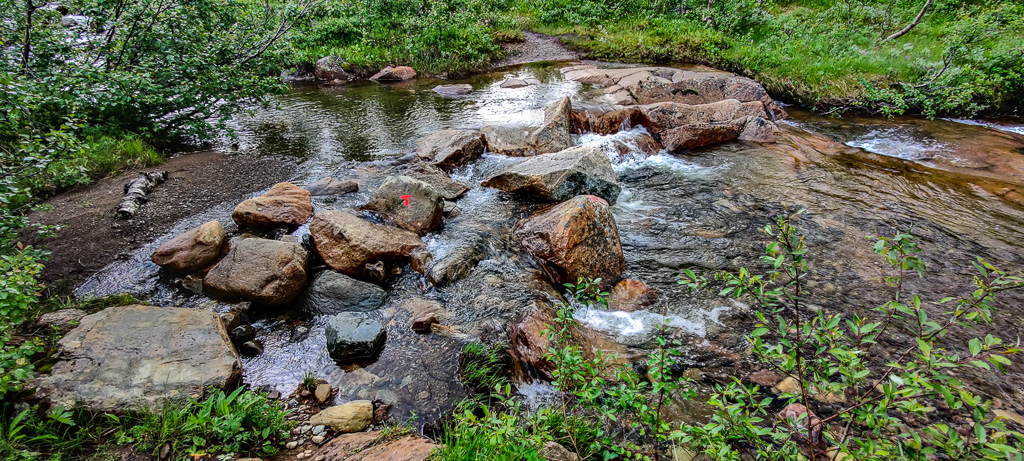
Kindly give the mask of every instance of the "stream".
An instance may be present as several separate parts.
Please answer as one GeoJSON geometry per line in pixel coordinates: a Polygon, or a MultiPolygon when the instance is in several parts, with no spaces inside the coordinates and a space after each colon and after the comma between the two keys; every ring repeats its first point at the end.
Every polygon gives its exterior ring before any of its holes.
{"type": "MultiPolygon", "coordinates": [[[[743,333],[752,328],[747,305],[708,294],[690,294],[675,282],[683,270],[707,271],[757,266],[767,239],[758,231],[780,214],[807,209],[797,222],[806,235],[813,270],[811,303],[830,312],[863,314],[884,301],[888,291],[878,278],[880,263],[866,237],[910,229],[919,236],[929,277],[909,281],[910,288],[929,300],[962,293],[971,286],[975,255],[1009,271],[1024,268],[1024,130],[1009,122],[900,118],[823,117],[790,107],[790,117],[780,123],[779,143],[768,146],[733,141],[677,157],[663,152],[649,157],[630,147],[632,132],[578,136],[577,143],[607,150],[623,189],[613,209],[627,266],[623,278],[638,279],[657,289],[659,301],[647,310],[629,313],[590,308],[577,311],[578,320],[613,337],[637,358],[651,345],[655,329],[665,321],[682,331],[692,347],[711,344],[733,349],[744,346],[743,333]]],[[[512,225],[537,208],[478,184],[510,159],[490,153],[451,174],[454,179],[473,188],[457,202],[460,213],[423,238],[436,261],[470,239],[483,240],[487,255],[468,276],[446,288],[433,287],[409,269],[387,283],[388,301],[377,314],[388,331],[385,349],[375,361],[339,367],[327,356],[323,320],[302,321],[285,309],[254,308],[250,314],[266,352],[243,361],[245,383],[290,394],[308,372],[338,387],[338,403],[359,398],[376,399],[392,405],[392,415],[401,420],[415,413],[421,422],[435,421],[465,395],[456,377],[458,353],[467,341],[506,339],[508,327],[537,299],[561,299],[510,237],[512,225]],[[425,306],[439,308],[447,331],[426,335],[412,333],[407,324],[425,306]]],[[[303,186],[327,176],[360,181],[360,192],[332,198],[314,197],[315,209],[355,209],[370,200],[390,162],[410,152],[414,139],[444,128],[475,129],[485,125],[539,125],[545,107],[562,97],[571,96],[574,107],[595,106],[597,88],[563,79],[557,64],[536,64],[477,76],[461,82],[422,80],[391,85],[361,84],[345,87],[297,87],[276,100],[278,106],[232,122],[238,139],[226,139],[215,147],[242,162],[253,156],[284,155],[300,159],[300,172],[291,182],[303,186]],[[441,83],[470,83],[475,91],[455,99],[434,94],[430,88],[441,83]],[[505,77],[537,78],[542,84],[510,90],[499,87],[505,77]]],[[[156,305],[192,307],[222,311],[230,306],[192,292],[149,261],[158,245],[207,220],[218,219],[234,232],[231,211],[243,196],[183,220],[165,235],[91,277],[76,289],[79,296],[129,292],[156,305]]],[[[1024,368],[1015,364],[1006,375],[976,372],[972,380],[980,390],[1022,411],[1024,368]]],[[[1001,299],[994,330],[1009,341],[1022,334],[1023,297],[1011,294],[1001,299]]],[[[522,386],[530,401],[551,397],[542,385],[522,386]]],[[[706,376],[725,376],[734,369],[704,369],[706,376]]],[[[305,225],[294,234],[309,234],[305,225]]],[[[950,341],[966,340],[955,333],[950,341]]]]}

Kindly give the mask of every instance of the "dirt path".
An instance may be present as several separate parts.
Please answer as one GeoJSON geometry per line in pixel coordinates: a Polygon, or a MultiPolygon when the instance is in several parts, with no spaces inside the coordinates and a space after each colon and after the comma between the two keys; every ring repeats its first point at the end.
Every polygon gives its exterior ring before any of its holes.
{"type": "Polygon", "coordinates": [[[294,174],[295,164],[290,160],[277,157],[259,157],[203,152],[174,157],[154,168],[132,170],[56,196],[45,202],[53,206],[50,211],[33,213],[29,218],[34,222],[64,226],[56,237],[40,242],[32,236],[25,235],[25,243],[38,244],[53,252],[41,277],[56,294],[64,294],[93,273],[122,256],[162,235],[180,220],[225,201],[239,198],[266,188],[276,182],[288,179],[294,174]],[[141,171],[167,170],[170,178],[148,195],[149,200],[132,220],[114,220],[112,210],[123,196],[123,184],[141,171]]]}
{"type": "Polygon", "coordinates": [[[514,43],[510,43],[503,46],[508,54],[506,58],[496,64],[496,68],[533,62],[554,61],[571,61],[580,59],[579,54],[568,49],[555,37],[528,31],[523,31],[525,41],[514,43]]]}

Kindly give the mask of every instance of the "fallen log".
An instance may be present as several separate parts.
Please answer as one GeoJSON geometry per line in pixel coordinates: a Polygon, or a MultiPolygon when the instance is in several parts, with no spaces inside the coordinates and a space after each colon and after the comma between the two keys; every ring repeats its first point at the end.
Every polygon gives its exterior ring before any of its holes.
{"type": "Polygon", "coordinates": [[[130,219],[137,213],[143,203],[148,201],[146,196],[153,188],[167,180],[168,176],[168,171],[145,172],[138,178],[132,180],[124,185],[124,197],[119,204],[115,214],[115,219],[130,219]]]}

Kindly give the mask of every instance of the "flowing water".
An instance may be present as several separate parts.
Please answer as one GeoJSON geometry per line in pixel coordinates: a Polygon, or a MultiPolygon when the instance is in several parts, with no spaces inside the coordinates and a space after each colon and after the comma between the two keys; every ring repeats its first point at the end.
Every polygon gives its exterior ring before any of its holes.
{"type": "MultiPolygon", "coordinates": [[[[826,118],[796,110],[782,123],[777,145],[728,143],[680,157],[662,153],[648,157],[629,147],[636,130],[608,136],[580,135],[576,142],[607,150],[624,190],[614,208],[627,266],[624,277],[642,280],[659,291],[659,302],[647,310],[630,313],[581,308],[576,317],[593,328],[606,333],[638,355],[650,345],[654,330],[667,320],[695,349],[710,344],[741,347],[746,305],[705,295],[690,295],[674,282],[683,269],[715,270],[757,265],[765,240],[758,230],[779,214],[806,208],[798,223],[806,234],[815,270],[812,301],[821,308],[842,313],[864,312],[886,294],[877,277],[878,264],[865,237],[913,227],[925,250],[931,278],[913,281],[910,286],[933,300],[969,287],[974,255],[1010,269],[1024,268],[1024,138],[1019,125],[954,120],[826,118]]],[[[393,414],[401,419],[414,412],[424,421],[434,420],[464,394],[456,378],[458,353],[465,341],[506,338],[507,326],[538,300],[557,301],[560,297],[509,237],[513,224],[537,208],[478,185],[510,158],[487,154],[451,176],[473,188],[457,202],[461,213],[424,238],[436,261],[462,245],[483,241],[486,255],[468,277],[448,287],[434,288],[410,271],[388,282],[388,302],[377,314],[387,328],[387,345],[376,361],[339,367],[327,357],[323,319],[299,320],[286,308],[254,308],[250,315],[266,348],[260,357],[242,359],[246,383],[290,393],[308,372],[324,378],[339,389],[338,402],[367,397],[393,404],[393,414]],[[422,336],[409,331],[410,316],[435,309],[450,330],[422,336]]],[[[304,186],[326,176],[360,180],[360,192],[329,200],[313,198],[316,209],[356,209],[369,200],[388,167],[410,150],[414,139],[442,128],[478,128],[485,125],[536,125],[542,120],[544,107],[567,95],[577,108],[589,106],[600,90],[562,79],[556,65],[534,65],[473,77],[473,94],[451,99],[431,92],[436,80],[393,85],[367,84],[336,88],[300,87],[277,99],[278,106],[236,121],[237,140],[226,140],[217,150],[233,152],[239,162],[258,155],[288,155],[301,159],[300,174],[291,181],[304,186]],[[504,77],[538,78],[542,84],[518,89],[501,89],[504,77]]],[[[80,295],[131,292],[156,304],[222,310],[230,307],[188,291],[178,279],[163,275],[148,259],[155,246],[208,219],[226,222],[240,198],[188,218],[163,237],[92,277],[77,289],[80,295]]],[[[1015,365],[1008,376],[978,375],[975,381],[986,393],[1016,405],[1024,401],[1017,388],[1022,369],[1015,365]]],[[[1021,333],[1022,297],[1007,296],[999,305],[1004,311],[993,330],[1010,340],[1021,333]]],[[[524,394],[539,402],[550,398],[551,390],[538,382],[522,386],[524,394]]]]}

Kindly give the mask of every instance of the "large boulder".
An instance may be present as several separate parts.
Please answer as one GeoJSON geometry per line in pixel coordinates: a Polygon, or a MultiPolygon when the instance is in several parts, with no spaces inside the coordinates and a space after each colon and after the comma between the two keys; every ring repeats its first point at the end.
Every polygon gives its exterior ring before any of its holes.
{"type": "Polygon", "coordinates": [[[621,190],[616,174],[607,155],[598,149],[591,147],[574,147],[554,154],[539,155],[501,169],[498,174],[483,182],[482,186],[494,188],[540,201],[562,201],[581,194],[596,195],[614,204],[621,190]]]}
{"type": "Polygon", "coordinates": [[[394,171],[397,174],[405,175],[424,182],[428,184],[436,190],[443,196],[445,200],[455,200],[460,197],[468,191],[469,187],[452,179],[448,174],[433,164],[422,162],[415,162],[397,167],[394,171]]]}
{"type": "Polygon", "coordinates": [[[274,185],[269,191],[262,195],[242,202],[233,210],[232,217],[239,226],[267,229],[282,227],[297,227],[307,222],[313,214],[313,210],[310,192],[291,183],[283,182],[274,185]]]}
{"type": "Polygon", "coordinates": [[[742,125],[735,123],[694,123],[673,128],[664,132],[660,136],[663,147],[670,152],[676,153],[734,140],[739,137],[742,125]]]}
{"type": "Polygon", "coordinates": [[[347,64],[343,59],[333,56],[329,56],[319,59],[314,66],[314,75],[316,79],[332,85],[342,84],[357,80],[358,76],[345,70],[347,64]]]}
{"type": "Polygon", "coordinates": [[[221,249],[226,238],[225,230],[219,221],[209,221],[178,236],[164,243],[153,253],[151,260],[156,264],[170,271],[177,273],[189,273],[198,271],[214,263],[221,253],[221,249]]]}
{"type": "Polygon", "coordinates": [[[309,227],[316,248],[327,264],[336,271],[349,275],[356,276],[362,274],[365,265],[382,261],[389,262],[409,260],[414,251],[425,246],[416,234],[396,227],[372,223],[347,212],[334,210],[317,213],[309,227]]]}
{"type": "Polygon", "coordinates": [[[514,236],[539,263],[547,276],[555,283],[575,282],[580,278],[594,279],[601,278],[605,284],[613,282],[626,269],[618,231],[609,204],[598,197],[588,195],[573,198],[521,222],[515,230],[514,236]]]}
{"type": "Polygon", "coordinates": [[[396,82],[414,79],[417,75],[417,73],[412,67],[406,66],[398,66],[394,67],[388,66],[377,73],[370,77],[370,80],[381,82],[396,82]]]}
{"type": "Polygon", "coordinates": [[[377,285],[357,280],[345,275],[329,270],[323,270],[313,278],[300,298],[297,306],[300,311],[308,315],[332,315],[344,312],[366,312],[378,309],[386,301],[386,292],[377,285]]]}
{"type": "Polygon", "coordinates": [[[733,74],[716,70],[704,71],[685,70],[665,67],[640,67],[605,69],[590,65],[581,65],[562,68],[561,70],[567,79],[606,87],[607,101],[619,105],[648,104],[660,102],[673,102],[693,105],[706,104],[728,99],[734,99],[744,102],[758,101],[762,103],[771,113],[770,121],[786,117],[785,111],[774,102],[762,85],[751,79],[733,74]]]}
{"type": "Polygon", "coordinates": [[[326,325],[325,332],[328,353],[331,358],[340,363],[349,362],[353,360],[371,358],[375,356],[383,349],[386,333],[380,322],[363,313],[345,312],[332,316],[326,325]]]}
{"type": "Polygon", "coordinates": [[[240,381],[241,365],[219,317],[215,313],[193,309],[129,305],[109,308],[83,318],[80,325],[59,341],[60,359],[53,365],[51,373],[36,380],[37,395],[68,408],[77,407],[99,412],[120,412],[147,408],[158,411],[166,400],[186,400],[194,396],[201,396],[207,388],[231,388],[240,381]]]}
{"type": "Polygon", "coordinates": [[[534,148],[537,153],[547,153],[558,152],[574,146],[571,133],[572,110],[570,99],[566,97],[545,109],[545,116],[543,124],[532,132],[527,138],[527,144],[534,148]]]}
{"type": "Polygon", "coordinates": [[[434,164],[443,169],[448,170],[465,164],[474,160],[484,152],[486,141],[480,132],[465,130],[448,129],[435,132],[416,141],[416,151],[417,157],[434,164]]]}
{"type": "MultiPolygon", "coordinates": [[[[607,135],[641,126],[647,127],[651,123],[642,110],[636,107],[626,107],[598,114],[587,112],[581,116],[588,121],[584,124],[587,131],[603,135],[607,135]]],[[[585,130],[581,129],[577,130],[581,132],[585,130]]]]}
{"type": "Polygon", "coordinates": [[[308,424],[312,426],[324,425],[334,431],[341,433],[350,433],[363,431],[372,424],[373,416],[373,403],[367,400],[358,400],[352,402],[327,408],[319,412],[311,417],[308,424]]]}
{"type": "Polygon", "coordinates": [[[421,235],[425,234],[441,224],[444,206],[444,199],[441,194],[428,184],[413,178],[399,175],[387,177],[378,189],[374,197],[364,208],[379,213],[384,217],[398,226],[421,235]]]}
{"type": "Polygon", "coordinates": [[[208,272],[203,281],[205,291],[212,297],[229,300],[239,299],[273,305],[282,305],[290,303],[302,290],[306,283],[309,254],[300,244],[274,240],[251,238],[244,239],[236,238],[231,241],[228,254],[208,272]]]}
{"type": "Polygon", "coordinates": [[[650,132],[659,138],[665,149],[671,152],[679,152],[735,139],[755,142],[768,143],[775,142],[776,125],[768,119],[769,115],[760,101],[746,102],[731,99],[708,104],[692,105],[668,102],[639,106],[650,123],[645,125],[650,132]]]}
{"type": "Polygon", "coordinates": [[[525,126],[511,125],[489,125],[481,128],[480,131],[485,137],[488,151],[508,156],[523,157],[533,156],[537,154],[536,150],[527,143],[527,139],[530,135],[531,129],[525,126]]]}

